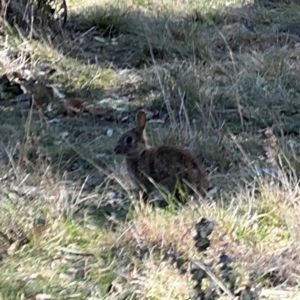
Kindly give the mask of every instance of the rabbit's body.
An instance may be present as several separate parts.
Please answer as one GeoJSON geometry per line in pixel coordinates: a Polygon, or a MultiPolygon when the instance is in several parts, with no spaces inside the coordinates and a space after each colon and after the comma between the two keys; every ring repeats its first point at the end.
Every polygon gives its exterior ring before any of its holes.
{"type": "Polygon", "coordinates": [[[148,177],[152,178],[154,182],[163,186],[171,193],[174,189],[178,179],[181,184],[183,179],[184,179],[192,184],[203,196],[208,188],[208,183],[205,179],[206,177],[205,170],[199,165],[198,161],[189,154],[189,152],[179,148],[167,146],[162,146],[155,148],[150,148],[142,152],[138,160],[126,157],[126,163],[128,171],[133,181],[138,185],[144,186],[148,192],[152,192],[156,188],[148,178],[148,177]]]}
{"type": "MultiPolygon", "coordinates": [[[[146,122],[146,116],[143,111],[139,111],[137,115],[137,124],[135,128],[122,135],[117,144],[114,150],[116,154],[124,155],[126,161],[127,169],[131,178],[136,185],[145,187],[148,193],[152,192],[156,188],[151,181],[151,179],[157,184],[162,186],[170,192],[173,193],[177,183],[181,184],[186,181],[203,196],[205,195],[209,185],[205,169],[196,158],[191,155],[188,151],[178,147],[167,146],[149,147],[147,144],[144,131],[146,122]]],[[[192,191],[189,187],[188,192],[192,191]]]]}

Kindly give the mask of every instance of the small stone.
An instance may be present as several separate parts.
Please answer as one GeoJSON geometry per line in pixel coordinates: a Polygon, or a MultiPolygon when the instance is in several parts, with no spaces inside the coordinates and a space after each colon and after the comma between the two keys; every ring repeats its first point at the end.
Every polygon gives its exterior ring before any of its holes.
{"type": "Polygon", "coordinates": [[[193,268],[191,272],[192,274],[192,279],[198,282],[198,283],[202,281],[206,276],[206,275],[205,271],[199,268],[193,268]]]}
{"type": "Polygon", "coordinates": [[[107,136],[111,137],[113,134],[113,129],[108,129],[107,132],[107,136]]]}
{"type": "Polygon", "coordinates": [[[200,238],[195,244],[195,246],[199,252],[202,252],[206,250],[210,245],[210,240],[206,238],[200,238]]]}
{"type": "Polygon", "coordinates": [[[229,264],[233,262],[233,258],[232,258],[225,254],[222,254],[219,259],[219,264],[229,264]]]}
{"type": "Polygon", "coordinates": [[[212,232],[214,228],[214,222],[212,218],[203,218],[195,225],[196,229],[197,235],[195,238],[196,240],[200,238],[207,238],[212,232]]]}
{"type": "Polygon", "coordinates": [[[52,298],[52,296],[48,294],[37,294],[35,298],[37,300],[51,300],[52,298]]]}
{"type": "Polygon", "coordinates": [[[241,300],[254,300],[258,299],[258,298],[255,292],[250,290],[252,289],[248,286],[241,292],[240,299],[241,300]]]}
{"type": "Polygon", "coordinates": [[[38,227],[45,226],[46,224],[46,220],[42,218],[38,218],[34,219],[34,227],[38,227]]]}

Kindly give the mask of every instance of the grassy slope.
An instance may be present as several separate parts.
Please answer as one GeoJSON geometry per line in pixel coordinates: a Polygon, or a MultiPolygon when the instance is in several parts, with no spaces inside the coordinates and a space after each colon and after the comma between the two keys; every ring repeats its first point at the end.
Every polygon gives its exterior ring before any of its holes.
{"type": "MultiPolygon", "coordinates": [[[[29,42],[7,32],[7,37],[1,52],[2,71],[16,69],[23,60],[15,60],[6,50],[10,50],[22,58],[31,57],[24,63],[27,67],[54,62],[59,74],[52,78],[65,91],[91,104],[115,94],[128,110],[144,105],[151,111],[158,109],[171,116],[171,126],[148,125],[151,143],[178,143],[189,146],[195,154],[201,154],[209,170],[212,184],[221,189],[212,201],[203,202],[199,208],[190,204],[178,211],[171,209],[163,211],[137,205],[123,219],[102,217],[109,190],[127,194],[127,179],[120,174],[120,161],[115,159],[112,150],[114,142],[127,126],[120,126],[87,117],[60,118],[58,123],[47,124],[36,116],[29,121],[27,109],[1,110],[0,140],[1,176],[8,175],[1,182],[1,209],[0,228],[4,229],[17,222],[30,238],[30,243],[20,248],[11,256],[4,256],[0,266],[0,298],[5,299],[33,299],[37,293],[51,294],[54,299],[121,299],[128,294],[128,299],[184,299],[190,294],[193,283],[188,273],[182,275],[162,258],[172,245],[186,259],[197,259],[199,255],[193,245],[191,227],[203,216],[210,216],[216,221],[207,258],[216,260],[223,251],[236,260],[238,281],[241,286],[249,282],[254,285],[261,282],[269,299],[291,299],[286,290],[298,291],[299,271],[296,267],[299,262],[299,200],[299,191],[294,173],[298,173],[299,125],[299,36],[275,32],[298,19],[300,7],[295,4],[280,4],[274,7],[241,7],[239,1],[196,1],[192,4],[179,1],[137,1],[133,3],[117,2],[111,6],[101,1],[69,1],[70,9],[82,31],[65,34],[64,40],[29,42]],[[261,155],[262,143],[258,130],[273,125],[277,135],[282,169],[292,174],[292,181],[284,176],[282,188],[278,188],[266,180],[257,182],[261,193],[254,193],[254,180],[246,186],[241,179],[243,172],[263,163],[257,157],[261,155]],[[172,113],[177,116],[182,103],[181,92],[186,92],[185,107],[188,113],[190,124],[183,119],[172,120],[172,113]],[[243,17],[255,26],[255,34],[243,27],[243,17]],[[46,225],[41,233],[34,225],[40,219],[46,220],[46,225]],[[113,281],[115,290],[111,296],[105,292],[113,281]],[[85,203],[85,207],[75,214],[78,203],[85,203]],[[106,136],[107,128],[115,129],[112,137],[106,136]],[[243,123],[238,112],[240,106],[243,123]],[[61,137],[67,132],[67,140],[61,137]],[[28,198],[30,188],[33,194],[28,198]]],[[[111,210],[123,209],[118,198],[111,210]]]]}

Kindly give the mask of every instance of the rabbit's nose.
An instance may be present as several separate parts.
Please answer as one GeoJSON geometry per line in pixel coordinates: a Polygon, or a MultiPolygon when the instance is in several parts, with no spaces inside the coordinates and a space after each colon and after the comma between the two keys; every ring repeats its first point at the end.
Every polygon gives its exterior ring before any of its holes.
{"type": "Polygon", "coordinates": [[[119,146],[115,146],[114,150],[115,154],[120,154],[121,152],[121,151],[119,146]]]}

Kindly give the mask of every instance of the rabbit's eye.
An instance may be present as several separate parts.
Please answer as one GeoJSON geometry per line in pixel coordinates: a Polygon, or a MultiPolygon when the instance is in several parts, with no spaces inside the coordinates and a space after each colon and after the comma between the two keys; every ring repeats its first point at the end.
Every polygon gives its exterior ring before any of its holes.
{"type": "Polygon", "coordinates": [[[132,139],[133,140],[131,136],[128,136],[125,141],[126,141],[127,145],[128,144],[132,143],[132,139]]]}

